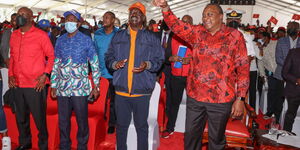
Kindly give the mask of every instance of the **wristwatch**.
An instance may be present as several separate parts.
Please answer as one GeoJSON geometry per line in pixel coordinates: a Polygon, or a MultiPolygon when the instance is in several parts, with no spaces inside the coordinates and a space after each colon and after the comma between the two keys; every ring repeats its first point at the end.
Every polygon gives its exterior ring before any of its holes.
{"type": "Polygon", "coordinates": [[[238,100],[245,102],[245,97],[238,97],[238,100]]]}

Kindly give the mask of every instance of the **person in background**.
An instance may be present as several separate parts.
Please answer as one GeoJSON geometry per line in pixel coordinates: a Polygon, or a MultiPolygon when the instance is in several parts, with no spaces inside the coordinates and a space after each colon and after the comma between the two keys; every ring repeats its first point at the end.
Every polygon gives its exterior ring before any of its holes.
{"type": "Polygon", "coordinates": [[[190,150],[201,149],[202,145],[202,137],[206,122],[208,121],[209,142],[208,147],[211,150],[221,150],[225,148],[226,140],[224,134],[229,117],[237,118],[242,116],[244,112],[244,103],[247,93],[249,85],[249,61],[245,41],[241,32],[232,28],[228,27],[223,24],[223,10],[218,4],[209,4],[203,9],[202,18],[203,25],[194,26],[183,22],[176,17],[171,10],[166,0],[154,0],[154,5],[161,7],[164,20],[171,30],[175,34],[190,44],[193,50],[190,70],[187,79],[187,104],[186,121],[184,137],[184,150],[190,150]]]}
{"type": "Polygon", "coordinates": [[[56,41],[60,34],[60,27],[56,26],[52,26],[51,28],[50,37],[51,42],[53,46],[54,47],[55,47],[56,41]]]}
{"type": "Polygon", "coordinates": [[[47,79],[50,75],[54,61],[54,50],[47,33],[37,28],[33,24],[33,14],[32,10],[26,7],[23,7],[18,10],[16,22],[19,29],[14,31],[11,36],[10,43],[10,52],[9,75],[9,87],[14,88],[14,92],[16,109],[16,117],[19,134],[19,145],[15,150],[21,150],[30,149],[32,145],[30,127],[30,114],[32,114],[36,126],[39,132],[38,135],[38,145],[40,150],[48,150],[48,134],[46,120],[46,109],[47,87],[46,89],[47,79]]]}
{"type": "Polygon", "coordinates": [[[300,28],[299,23],[295,22],[289,22],[287,26],[287,36],[279,39],[276,46],[275,57],[277,66],[275,71],[274,76],[277,80],[275,80],[274,87],[276,90],[276,95],[275,104],[274,113],[276,118],[276,122],[279,123],[279,121],[281,114],[283,106],[284,98],[284,82],[282,76],[282,68],[286,57],[290,49],[296,48],[300,48],[300,38],[298,37],[298,33],[300,28]]]}
{"type": "Polygon", "coordinates": [[[11,19],[10,24],[12,28],[4,30],[1,37],[0,49],[0,53],[5,63],[2,67],[4,67],[8,68],[9,66],[9,59],[10,47],[9,43],[11,36],[12,32],[16,30],[18,28],[16,22],[17,13],[15,13],[11,15],[11,19]]]}
{"type": "Polygon", "coordinates": [[[262,35],[263,35],[261,40],[262,40],[264,46],[262,47],[263,57],[258,66],[259,68],[259,75],[266,80],[268,85],[267,104],[267,111],[265,115],[265,117],[266,119],[272,116],[272,114],[276,111],[274,110],[276,102],[274,104],[276,97],[276,79],[273,77],[276,67],[275,52],[276,48],[277,40],[271,40],[271,35],[267,32],[263,32],[262,35]]]}
{"type": "Polygon", "coordinates": [[[120,28],[121,24],[121,22],[119,18],[115,18],[114,26],[117,28],[120,28]]]}
{"type": "Polygon", "coordinates": [[[284,124],[283,129],[287,131],[292,132],[294,120],[297,114],[297,111],[299,107],[300,103],[300,66],[299,68],[300,60],[300,48],[295,48],[297,49],[290,49],[286,58],[284,64],[282,71],[282,75],[284,80],[286,81],[286,85],[284,91],[284,95],[287,97],[288,107],[287,111],[285,115],[284,124]]]}
{"type": "Polygon", "coordinates": [[[37,24],[37,27],[46,32],[50,38],[50,29],[51,25],[50,27],[50,21],[45,19],[40,20],[37,24]]]}
{"type": "MultiPolygon", "coordinates": [[[[189,44],[182,40],[179,36],[175,35],[172,36],[171,45],[172,55],[168,58],[171,63],[171,76],[170,80],[171,100],[170,108],[167,125],[166,130],[163,131],[162,136],[164,138],[169,138],[169,136],[173,134],[177,118],[179,107],[182,100],[184,90],[186,87],[186,82],[190,66],[189,62],[190,62],[192,52],[191,47],[189,44]],[[187,48],[185,55],[184,56],[186,57],[181,57],[177,55],[179,50],[180,46],[186,46],[187,48]],[[178,62],[182,63],[182,67],[178,68],[174,66],[176,62],[178,62]]],[[[191,25],[193,25],[193,19],[190,15],[185,15],[182,17],[182,21],[191,25]]]]}
{"type": "Polygon", "coordinates": [[[61,30],[64,30],[65,24],[65,18],[64,17],[60,17],[60,26],[61,30]]]}
{"type": "Polygon", "coordinates": [[[140,2],[136,2],[129,7],[129,17],[128,15],[129,26],[128,30],[121,30],[117,32],[111,41],[110,47],[105,55],[105,61],[108,68],[113,74],[113,84],[115,87],[116,94],[115,99],[115,104],[117,120],[116,132],[117,146],[117,150],[127,150],[127,133],[133,115],[134,124],[136,129],[137,137],[137,150],[148,150],[148,122],[147,122],[149,111],[149,103],[152,92],[155,86],[157,72],[159,71],[163,62],[164,58],[163,50],[161,46],[160,41],[154,33],[146,30],[144,25],[146,21],[146,10],[144,5],[140,2]]]}
{"type": "Polygon", "coordinates": [[[250,65],[250,76],[249,95],[249,103],[251,107],[255,110],[256,106],[256,102],[257,82],[257,60],[255,59],[261,59],[261,56],[259,56],[259,50],[254,47],[253,37],[251,35],[240,28],[241,26],[241,19],[244,12],[243,11],[231,9],[226,11],[226,25],[230,27],[234,28],[238,30],[242,33],[246,43],[247,53],[249,59],[250,65]]]}
{"type": "Polygon", "coordinates": [[[148,24],[147,29],[151,31],[154,31],[153,25],[156,24],[156,21],[152,19],[151,19],[148,24]]]}
{"type": "Polygon", "coordinates": [[[172,38],[174,34],[169,28],[166,24],[165,21],[163,21],[160,28],[161,28],[161,31],[156,34],[161,40],[161,44],[164,49],[165,56],[165,60],[163,65],[161,69],[161,72],[164,73],[165,77],[165,82],[164,82],[166,90],[166,104],[165,108],[166,116],[169,118],[171,103],[171,66],[171,62],[169,61],[169,57],[171,57],[172,53],[172,46],[171,44],[172,38]]]}
{"type": "Polygon", "coordinates": [[[283,27],[279,27],[276,33],[276,39],[279,40],[281,38],[286,36],[286,29],[283,27]]]}
{"type": "Polygon", "coordinates": [[[85,29],[90,30],[90,25],[87,21],[83,21],[81,25],[81,27],[85,29]]]}
{"type": "Polygon", "coordinates": [[[88,100],[92,101],[97,99],[99,95],[99,79],[101,75],[99,68],[99,63],[97,54],[92,39],[78,30],[81,24],[80,22],[81,14],[75,10],[71,10],[64,13],[66,20],[65,28],[68,33],[63,35],[58,38],[55,48],[55,61],[51,76],[51,97],[56,98],[57,96],[60,137],[59,149],[64,150],[70,150],[71,148],[70,132],[71,128],[70,122],[72,111],[74,110],[78,127],[77,136],[77,149],[82,150],[87,150],[87,145],[89,137],[88,114],[88,100]],[[91,67],[93,80],[95,86],[92,89],[90,81],[88,78],[88,63],[91,67]]]}
{"type": "Polygon", "coordinates": [[[103,27],[99,29],[95,32],[95,42],[96,50],[98,54],[100,68],[101,74],[102,72],[101,76],[109,80],[109,88],[106,100],[110,99],[110,112],[108,133],[110,134],[114,133],[116,124],[115,102],[115,92],[112,80],[112,76],[108,71],[105,64],[104,55],[107,51],[110,43],[111,43],[111,40],[118,30],[118,28],[114,26],[115,20],[115,14],[113,12],[107,11],[103,16],[103,27]]]}
{"type": "MultiPolygon", "coordinates": [[[[6,117],[3,108],[3,98],[2,96],[4,91],[3,90],[3,83],[2,76],[3,72],[5,72],[3,68],[7,68],[9,65],[9,42],[11,34],[17,27],[16,26],[16,18],[17,14],[15,13],[11,15],[10,25],[13,27],[10,29],[5,29],[1,38],[0,49],[0,97],[0,133],[2,136],[2,150],[10,150],[11,148],[11,140],[9,136],[8,135],[6,120],[6,117]]],[[[8,76],[7,73],[6,76],[8,76]]]]}
{"type": "Polygon", "coordinates": [[[98,29],[102,28],[103,26],[103,21],[101,20],[99,20],[97,25],[98,29]]]}
{"type": "MultiPolygon", "coordinates": [[[[1,71],[3,69],[0,69],[0,97],[1,95],[0,99],[0,135],[2,135],[2,150],[11,150],[11,140],[9,136],[8,137],[7,129],[6,118],[3,108],[3,103],[2,105],[3,100],[3,96],[2,95],[3,95],[2,91],[3,89],[3,85],[1,71]]],[[[2,66],[4,63],[3,58],[2,57],[0,62],[2,66]]]]}
{"type": "Polygon", "coordinates": [[[3,83],[2,76],[5,72],[7,74],[4,76],[8,76],[7,71],[4,71],[4,68],[8,68],[9,66],[9,60],[10,46],[9,42],[11,37],[12,32],[17,29],[16,20],[17,14],[15,13],[11,15],[11,19],[10,22],[11,28],[7,29],[4,30],[1,37],[0,48],[0,69],[1,67],[0,74],[0,97],[1,95],[0,102],[0,134],[2,134],[2,150],[11,150],[11,140],[9,136],[8,135],[6,120],[6,118],[5,114],[3,110],[3,98],[2,96],[4,91],[3,90],[3,83]]]}

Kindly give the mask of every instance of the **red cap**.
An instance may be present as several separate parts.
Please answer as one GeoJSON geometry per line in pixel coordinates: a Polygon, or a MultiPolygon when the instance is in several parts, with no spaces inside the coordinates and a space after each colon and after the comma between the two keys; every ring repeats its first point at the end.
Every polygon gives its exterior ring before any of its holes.
{"type": "Polygon", "coordinates": [[[285,27],[279,27],[277,31],[281,30],[282,31],[286,32],[286,31],[285,27]]]}

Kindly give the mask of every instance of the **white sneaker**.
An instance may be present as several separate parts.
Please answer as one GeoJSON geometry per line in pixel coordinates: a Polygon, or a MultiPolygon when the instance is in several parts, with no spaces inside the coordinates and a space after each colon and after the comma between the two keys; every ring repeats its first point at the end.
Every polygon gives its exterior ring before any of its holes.
{"type": "Polygon", "coordinates": [[[10,137],[6,136],[7,137],[3,137],[2,140],[2,150],[11,150],[11,141],[10,137]]]}

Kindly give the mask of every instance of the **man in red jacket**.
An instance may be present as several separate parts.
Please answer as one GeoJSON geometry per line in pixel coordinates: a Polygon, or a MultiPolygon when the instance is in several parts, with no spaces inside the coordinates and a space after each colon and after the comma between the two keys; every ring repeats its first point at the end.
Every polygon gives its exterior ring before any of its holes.
{"type": "MultiPolygon", "coordinates": [[[[166,129],[162,134],[163,139],[164,138],[169,138],[169,136],[173,134],[180,104],[182,100],[184,90],[186,87],[186,82],[190,66],[189,62],[191,58],[192,53],[190,45],[175,34],[172,37],[171,44],[172,56],[167,59],[171,62],[171,68],[170,87],[171,97],[170,108],[168,116],[168,120],[167,124],[166,129]],[[183,58],[178,55],[180,54],[179,50],[182,46],[187,48],[183,58]],[[183,64],[179,67],[176,66],[175,63],[180,63],[183,64]]],[[[182,21],[189,24],[193,25],[193,19],[190,15],[186,15],[182,17],[182,21]]]]}
{"type": "Polygon", "coordinates": [[[30,113],[31,113],[35,122],[36,126],[39,131],[38,138],[39,136],[39,149],[43,150],[48,149],[48,135],[46,121],[46,97],[47,91],[45,86],[48,81],[48,77],[52,69],[54,62],[54,50],[47,33],[33,26],[33,12],[29,8],[23,7],[18,10],[17,23],[19,29],[14,31],[11,36],[10,45],[10,54],[9,77],[9,87],[15,89],[16,118],[19,132],[19,142],[20,146],[16,150],[30,149],[32,147],[30,129],[30,113]]]}

